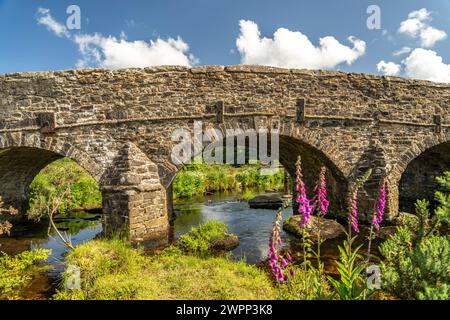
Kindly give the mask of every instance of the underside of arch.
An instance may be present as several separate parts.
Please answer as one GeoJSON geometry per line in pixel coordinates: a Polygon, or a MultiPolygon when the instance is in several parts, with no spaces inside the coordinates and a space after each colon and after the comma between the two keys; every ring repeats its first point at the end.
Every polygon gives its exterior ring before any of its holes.
{"type": "Polygon", "coordinates": [[[401,177],[399,184],[399,210],[406,212],[414,212],[414,205],[417,199],[426,199],[433,203],[434,203],[434,193],[439,187],[436,181],[436,177],[442,175],[444,171],[450,171],[450,140],[428,149],[411,161],[407,166],[401,177]]]}
{"type": "Polygon", "coordinates": [[[64,156],[47,150],[27,147],[13,147],[0,150],[0,197],[3,199],[5,207],[11,206],[16,209],[21,213],[26,212],[28,205],[28,188],[35,176],[45,167],[52,162],[64,156]]]}
{"type": "MultiPolygon", "coordinates": [[[[330,215],[336,217],[340,217],[345,209],[346,205],[345,201],[348,185],[347,180],[340,169],[321,151],[299,139],[286,136],[280,136],[280,162],[292,177],[295,177],[295,164],[298,156],[301,156],[303,179],[306,185],[306,190],[309,197],[313,196],[315,187],[319,177],[320,171],[322,167],[326,167],[326,177],[328,196],[330,203],[330,215]]],[[[294,204],[294,214],[298,210],[294,204]]]]}

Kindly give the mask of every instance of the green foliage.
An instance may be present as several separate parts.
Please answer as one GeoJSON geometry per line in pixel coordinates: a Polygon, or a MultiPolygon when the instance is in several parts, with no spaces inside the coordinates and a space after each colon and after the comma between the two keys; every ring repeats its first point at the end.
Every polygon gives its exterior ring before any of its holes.
{"type": "Polygon", "coordinates": [[[182,254],[176,247],[172,247],[160,254],[150,257],[144,255],[142,250],[132,248],[124,242],[119,240],[95,240],[76,247],[66,258],[67,265],[74,265],[81,268],[81,289],[68,290],[63,283],[54,299],[87,299],[91,300],[112,299],[201,299],[274,299],[277,295],[265,272],[242,261],[236,262],[217,257],[201,258],[194,256],[182,254]]]}
{"type": "Polygon", "coordinates": [[[361,245],[355,249],[351,249],[356,237],[354,237],[344,241],[343,246],[338,246],[340,254],[340,262],[336,262],[338,271],[340,276],[338,280],[328,276],[328,278],[340,300],[359,300],[364,299],[367,290],[365,284],[365,280],[362,274],[365,267],[362,256],[358,253],[361,247],[361,245]]]}
{"type": "Polygon", "coordinates": [[[191,197],[196,194],[203,194],[205,191],[205,176],[203,173],[199,172],[183,170],[183,171],[179,173],[173,183],[173,192],[176,197],[191,197]]]}
{"type": "Polygon", "coordinates": [[[241,189],[244,190],[251,188],[260,190],[269,189],[283,189],[284,173],[282,170],[278,170],[275,174],[269,175],[262,174],[259,165],[247,165],[239,167],[223,164],[198,164],[192,163],[184,167],[182,171],[178,174],[173,183],[173,188],[174,196],[179,198],[202,194],[209,192],[233,190],[241,189]]]}
{"type": "Polygon", "coordinates": [[[383,275],[383,287],[397,296],[404,299],[424,299],[444,297],[449,299],[450,289],[447,283],[450,283],[450,241],[448,236],[431,235],[423,239],[415,245],[416,239],[416,235],[414,231],[405,226],[401,226],[393,236],[381,245],[380,252],[385,256],[386,260],[382,263],[381,267],[383,275]]]}
{"type": "Polygon", "coordinates": [[[30,185],[29,196],[29,206],[28,215],[30,219],[38,220],[47,215],[48,208],[52,206],[52,202],[56,199],[60,198],[64,193],[67,186],[70,185],[70,192],[68,196],[63,197],[63,202],[59,209],[59,213],[65,214],[76,208],[88,208],[101,206],[101,192],[96,182],[89,174],[73,161],[67,158],[63,158],[52,163],[46,167],[38,174],[30,185]]]}
{"type": "Polygon", "coordinates": [[[278,299],[285,300],[323,300],[332,298],[329,284],[324,276],[322,276],[314,267],[308,268],[306,272],[303,267],[295,266],[291,268],[294,272],[294,276],[291,276],[287,282],[277,283],[278,299]]]}
{"type": "Polygon", "coordinates": [[[441,177],[437,177],[436,180],[440,186],[440,190],[435,193],[435,198],[438,203],[437,209],[436,207],[435,213],[439,221],[448,225],[450,225],[450,171],[446,171],[441,177]]]}
{"type": "Polygon", "coordinates": [[[284,178],[284,174],[283,170],[278,170],[276,173],[269,175],[262,174],[261,169],[254,167],[249,167],[244,169],[236,175],[236,179],[240,184],[241,188],[245,189],[248,188],[262,189],[269,188],[274,188],[281,189],[283,186],[284,178]]]}
{"type": "Polygon", "coordinates": [[[211,253],[214,241],[224,239],[227,235],[227,227],[225,223],[218,221],[211,221],[213,220],[205,222],[197,227],[192,227],[190,231],[180,236],[176,244],[182,251],[186,253],[195,255],[204,256],[211,253]]]}
{"type": "Polygon", "coordinates": [[[14,256],[7,255],[6,253],[0,253],[0,299],[13,299],[17,298],[19,291],[31,281],[33,275],[44,270],[46,267],[37,266],[38,263],[47,259],[52,251],[49,250],[37,249],[30,251],[26,251],[14,256]]]}
{"type": "Polygon", "coordinates": [[[450,175],[446,172],[438,181],[445,190],[437,192],[436,197],[439,203],[434,216],[431,215],[428,208],[429,204],[427,200],[418,200],[416,204],[417,217],[403,217],[401,225],[394,234],[380,246],[380,252],[385,258],[381,266],[383,274],[383,287],[397,296],[404,299],[450,299],[450,237],[446,235],[439,235],[439,228],[442,223],[448,223],[449,209],[448,203],[450,175]]]}

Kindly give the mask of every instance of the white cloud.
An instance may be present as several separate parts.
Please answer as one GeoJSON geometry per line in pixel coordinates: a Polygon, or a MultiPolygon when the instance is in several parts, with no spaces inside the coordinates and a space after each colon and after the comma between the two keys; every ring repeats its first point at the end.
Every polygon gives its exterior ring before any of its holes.
{"type": "Polygon", "coordinates": [[[126,35],[122,32],[119,39],[113,36],[105,37],[98,33],[92,34],[83,34],[71,35],[65,27],[53,19],[48,8],[38,8],[38,24],[45,25],[58,36],[64,36],[77,44],[81,56],[77,63],[77,67],[99,67],[115,69],[117,68],[138,67],[144,67],[160,65],[176,65],[191,66],[199,61],[191,54],[189,54],[189,45],[180,38],[181,37],[164,39],[159,38],[154,41],[147,42],[142,40],[130,41],[126,40],[126,35]]]}
{"type": "Polygon", "coordinates": [[[377,65],[377,70],[385,75],[392,76],[398,75],[399,74],[401,70],[401,66],[400,65],[393,62],[386,62],[383,60],[381,60],[377,65]]]}
{"type": "Polygon", "coordinates": [[[413,78],[446,83],[450,83],[450,64],[444,64],[442,57],[437,55],[435,51],[419,48],[416,49],[404,60],[402,62],[405,66],[405,71],[407,76],[413,78]]]}
{"type": "Polygon", "coordinates": [[[430,48],[434,46],[436,42],[443,40],[447,37],[447,33],[443,31],[432,27],[426,27],[426,28],[422,30],[420,35],[421,39],[422,46],[426,48],[430,48]]]}
{"type": "Polygon", "coordinates": [[[433,47],[438,41],[444,40],[447,36],[446,32],[435,28],[429,25],[432,19],[430,13],[427,9],[423,8],[422,9],[409,13],[407,20],[401,22],[398,32],[405,34],[413,38],[420,38],[422,47],[429,48],[433,47]]]}
{"type": "Polygon", "coordinates": [[[241,62],[245,64],[255,64],[291,68],[304,68],[309,69],[332,68],[344,62],[350,65],[365,53],[366,46],[365,42],[354,37],[349,37],[348,40],[353,44],[352,48],[339,43],[334,37],[328,36],[320,39],[320,45],[317,47],[313,45],[306,35],[283,28],[279,28],[273,35],[273,39],[262,37],[258,27],[256,23],[252,21],[240,20],[240,34],[236,41],[236,45],[241,57],[241,62]]]}
{"type": "Polygon", "coordinates": [[[92,35],[75,35],[74,40],[78,45],[82,58],[78,61],[77,66],[82,67],[93,65],[113,69],[129,67],[144,67],[160,65],[178,65],[189,66],[198,62],[192,55],[188,54],[189,48],[187,44],[179,37],[176,39],[170,38],[166,40],[158,39],[155,41],[146,42],[141,40],[135,41],[128,41],[123,37],[119,39],[112,37],[104,37],[98,34],[92,35]]]}
{"type": "Polygon", "coordinates": [[[70,35],[66,27],[62,24],[53,19],[53,18],[50,13],[50,10],[46,8],[38,8],[37,13],[37,22],[38,24],[46,26],[48,30],[52,31],[53,33],[59,37],[69,37],[70,35]]]}
{"type": "Polygon", "coordinates": [[[409,53],[410,51],[411,53],[411,48],[406,46],[398,50],[393,53],[394,56],[398,56],[409,53]]]}

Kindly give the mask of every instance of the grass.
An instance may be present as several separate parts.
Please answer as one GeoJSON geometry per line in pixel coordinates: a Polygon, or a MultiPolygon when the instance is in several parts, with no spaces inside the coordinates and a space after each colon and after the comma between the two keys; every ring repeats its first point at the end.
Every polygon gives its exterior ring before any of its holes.
{"type": "Polygon", "coordinates": [[[95,240],[77,247],[65,258],[68,265],[75,265],[81,268],[81,288],[70,291],[63,288],[55,295],[54,299],[92,299],[96,300],[125,299],[201,299],[275,299],[276,291],[271,284],[265,272],[242,261],[234,262],[224,258],[216,257],[202,258],[195,256],[182,254],[180,250],[173,246],[158,255],[149,257],[144,255],[142,250],[132,248],[122,240],[95,240]]]}

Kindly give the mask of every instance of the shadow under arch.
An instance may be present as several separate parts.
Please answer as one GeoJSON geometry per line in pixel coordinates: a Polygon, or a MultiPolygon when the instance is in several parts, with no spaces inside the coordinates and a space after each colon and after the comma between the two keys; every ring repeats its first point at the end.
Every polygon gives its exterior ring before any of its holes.
{"type": "Polygon", "coordinates": [[[438,185],[436,181],[436,177],[442,175],[443,171],[450,171],[450,141],[446,141],[428,148],[413,159],[405,163],[405,168],[401,175],[398,186],[399,194],[399,211],[414,213],[414,205],[417,199],[426,199],[434,204],[434,192],[438,189],[438,185]]]}
{"type": "MultiPolygon", "coordinates": [[[[308,197],[312,197],[319,175],[321,168],[325,167],[327,171],[326,176],[327,187],[328,191],[327,195],[330,202],[329,212],[332,217],[339,218],[346,207],[346,198],[348,186],[347,180],[343,172],[334,161],[321,150],[306,142],[299,138],[284,135],[280,135],[279,141],[280,145],[280,162],[288,172],[291,177],[295,177],[295,164],[298,156],[301,156],[303,179],[306,185],[306,189],[308,197]]],[[[297,212],[295,204],[294,206],[294,214],[297,212]]]]}

